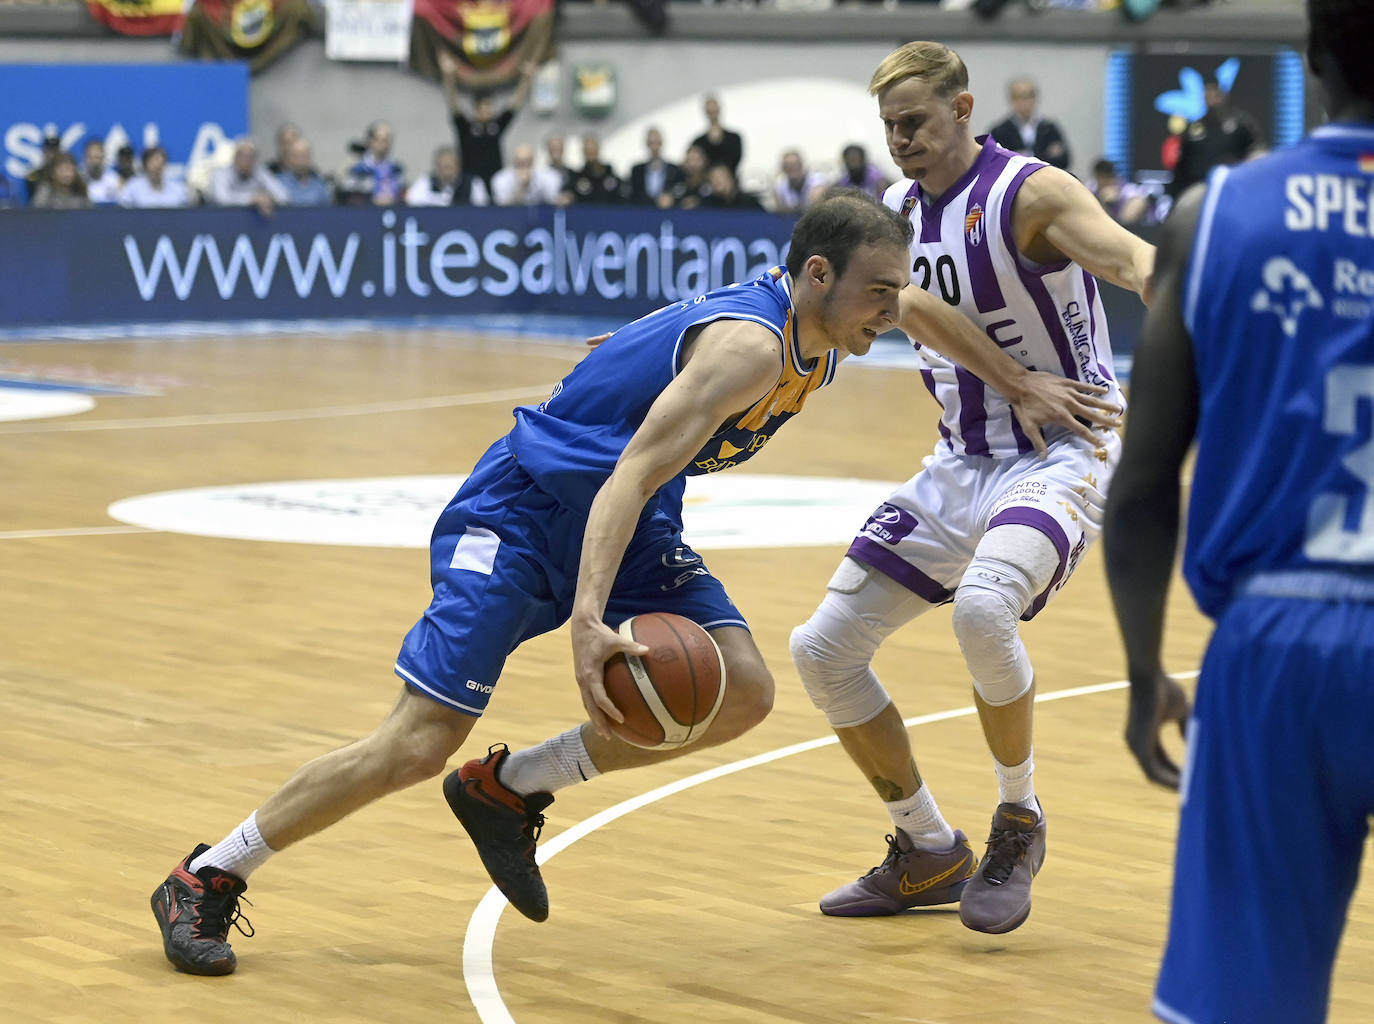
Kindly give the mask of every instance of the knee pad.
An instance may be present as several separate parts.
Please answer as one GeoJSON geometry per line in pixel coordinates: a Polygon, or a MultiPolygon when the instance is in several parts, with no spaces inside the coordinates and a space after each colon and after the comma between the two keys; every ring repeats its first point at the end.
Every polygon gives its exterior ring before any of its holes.
{"type": "Polygon", "coordinates": [[[875,652],[889,634],[920,611],[919,599],[885,576],[846,557],[833,578],[824,600],[807,622],[795,628],[790,637],[790,652],[807,694],[834,729],[859,726],[877,716],[891,701],[869,664],[875,652]]]}
{"type": "Polygon", "coordinates": [[[995,707],[1012,703],[1029,690],[1034,674],[1018,631],[1018,619],[1033,597],[1030,580],[1018,568],[998,559],[979,556],[972,561],[955,594],[953,617],[953,627],[978,693],[985,703],[995,707]]]}

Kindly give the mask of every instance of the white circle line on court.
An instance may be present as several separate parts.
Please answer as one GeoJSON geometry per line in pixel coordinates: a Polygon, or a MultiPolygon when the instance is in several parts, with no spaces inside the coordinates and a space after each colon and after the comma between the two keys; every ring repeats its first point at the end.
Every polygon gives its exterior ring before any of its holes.
{"type": "MultiPolygon", "coordinates": [[[[700,772],[644,793],[599,812],[569,827],[537,850],[536,859],[541,866],[558,853],[600,828],[625,815],[687,789],[754,767],[837,743],[839,738],[832,735],[787,746],[700,772]]],[[[516,1024],[502,998],[494,974],[493,946],[497,923],[508,904],[497,888],[491,887],[474,910],[464,937],[463,956],[463,974],[470,998],[482,1024],[516,1024]]],[[[1122,689],[1129,685],[1128,681],[1121,680],[1040,693],[1035,698],[1036,703],[1046,702],[1122,689]]],[[[908,718],[903,722],[907,728],[976,714],[976,706],[969,706],[908,718]]],[[[1195,671],[1174,674],[1174,678],[1193,678],[1199,674],[1195,671]]]]}
{"type": "Polygon", "coordinates": [[[501,401],[519,401],[548,396],[550,386],[541,385],[421,398],[334,406],[266,411],[187,415],[141,418],[68,421],[0,428],[0,434],[73,432],[168,428],[280,422],[408,412],[475,405],[501,401]]]}

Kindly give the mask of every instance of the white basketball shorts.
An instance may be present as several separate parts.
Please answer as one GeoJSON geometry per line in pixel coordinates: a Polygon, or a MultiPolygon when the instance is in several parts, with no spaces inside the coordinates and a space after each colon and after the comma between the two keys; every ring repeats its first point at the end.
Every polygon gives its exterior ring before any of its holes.
{"type": "Polygon", "coordinates": [[[1022,618],[1029,620],[1065,585],[1087,547],[1100,536],[1108,484],[1120,457],[1121,440],[1114,431],[1099,431],[1094,442],[1071,435],[1052,442],[1045,461],[1036,452],[1008,459],[955,455],[943,440],[923,462],[923,470],[898,488],[870,517],[849,548],[848,556],[885,574],[928,601],[938,604],[950,601],[985,532],[1002,524],[1027,525],[1043,533],[1055,544],[1060,564],[1046,590],[1036,596],[1022,618]]]}

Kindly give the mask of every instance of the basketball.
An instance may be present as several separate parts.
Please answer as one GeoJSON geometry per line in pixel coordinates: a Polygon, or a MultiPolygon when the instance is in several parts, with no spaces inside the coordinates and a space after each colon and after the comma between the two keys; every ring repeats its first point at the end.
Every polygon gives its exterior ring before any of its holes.
{"type": "Polygon", "coordinates": [[[610,722],[611,730],[619,738],[638,747],[661,750],[676,749],[701,737],[720,709],[725,691],[726,679],[722,653],[704,628],[684,617],[667,613],[649,613],[630,617],[618,628],[621,635],[651,648],[643,657],[617,653],[605,662],[604,677],[606,693],[625,718],[623,723],[610,722]]]}

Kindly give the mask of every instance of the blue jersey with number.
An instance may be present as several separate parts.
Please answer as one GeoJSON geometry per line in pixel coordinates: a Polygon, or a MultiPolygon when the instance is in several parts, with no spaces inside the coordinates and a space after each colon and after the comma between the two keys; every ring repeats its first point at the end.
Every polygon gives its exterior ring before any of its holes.
{"type": "Polygon", "coordinates": [[[1256,572],[1317,567],[1374,568],[1374,128],[1337,124],[1321,127],[1297,145],[1256,161],[1213,172],[1197,229],[1184,292],[1184,318],[1193,340],[1201,411],[1184,572],[1202,610],[1215,617],[1243,578],[1256,572]]]}
{"type": "Polygon", "coordinates": [[[718,320],[751,320],[776,333],[780,340],[780,373],[772,388],[749,409],[722,424],[702,450],[648,503],[680,518],[685,476],[722,470],[742,463],[764,446],[779,426],[802,408],[808,394],[832,379],[837,360],[834,350],[808,365],[801,358],[789,276],[780,266],[747,283],[734,285],[665,307],[622,328],[579,363],[538,407],[519,407],[509,441],[514,457],[540,488],[571,506],[587,509],[656,399],[681,370],[682,345],[690,329],[718,320]]]}

